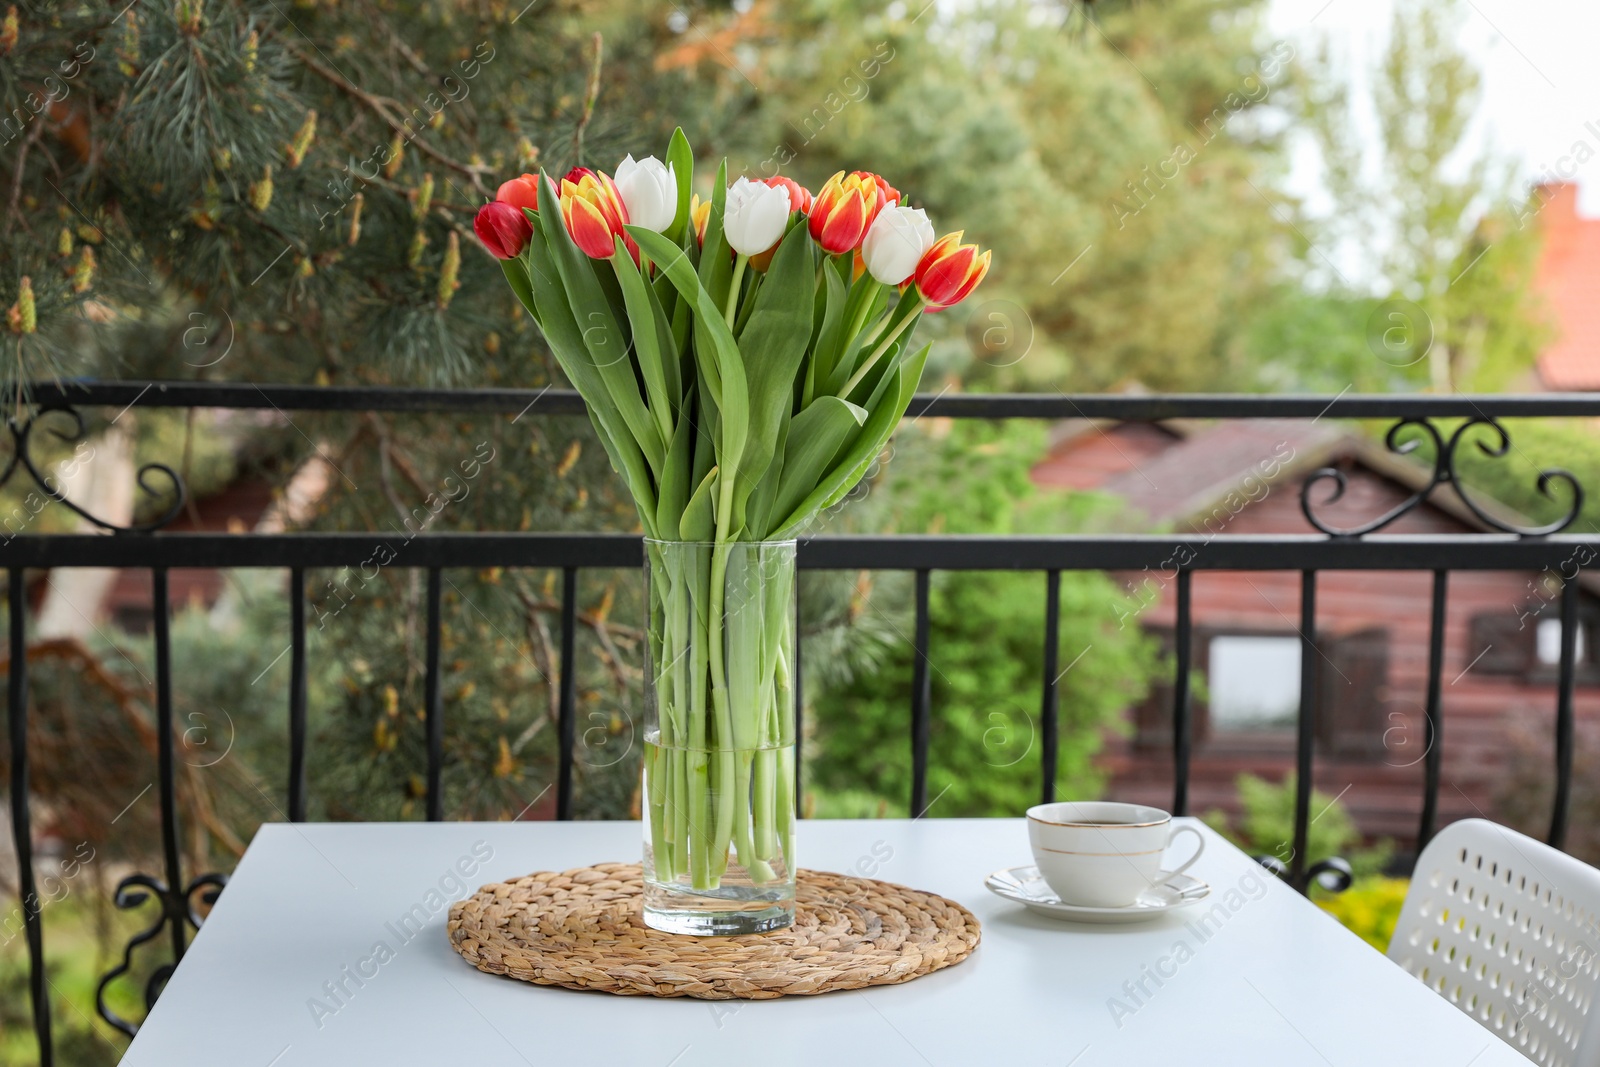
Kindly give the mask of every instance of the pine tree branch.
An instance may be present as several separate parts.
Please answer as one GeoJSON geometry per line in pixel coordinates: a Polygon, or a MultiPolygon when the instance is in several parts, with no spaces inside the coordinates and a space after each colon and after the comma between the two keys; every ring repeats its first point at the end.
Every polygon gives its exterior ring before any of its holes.
{"type": "MultiPolygon", "coordinates": [[[[18,152],[7,209],[3,233],[8,235],[16,221],[21,218],[19,207],[26,161],[31,149],[41,136],[45,125],[43,121],[36,121],[28,136],[20,147],[18,152]]],[[[34,232],[24,219],[23,224],[31,236],[34,232]]]]}
{"type": "Polygon", "coordinates": [[[383,99],[364,90],[285,40],[284,47],[309,69],[368,108],[395,132],[408,135],[418,150],[441,164],[467,176],[477,191],[486,195],[488,191],[482,180],[482,175],[494,169],[484,164],[463,163],[438,150],[411,130],[403,123],[391,115],[383,99]]]}

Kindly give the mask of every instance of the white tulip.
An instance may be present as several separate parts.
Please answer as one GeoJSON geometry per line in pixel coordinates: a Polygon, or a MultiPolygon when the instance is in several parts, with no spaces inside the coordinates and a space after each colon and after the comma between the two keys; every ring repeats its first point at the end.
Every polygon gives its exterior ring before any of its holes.
{"type": "Polygon", "coordinates": [[[900,285],[913,275],[920,260],[935,241],[935,232],[924,210],[907,208],[891,203],[881,209],[863,239],[862,254],[866,268],[876,280],[889,285],[900,285]]]}
{"type": "Polygon", "coordinates": [[[724,215],[724,232],[729,244],[736,253],[747,256],[757,255],[771,249],[782,238],[790,217],[791,205],[788,191],[781,187],[773,187],[741,177],[727,190],[724,215]]]}
{"type": "Polygon", "coordinates": [[[617,167],[613,181],[627,211],[629,223],[657,232],[665,230],[674,220],[678,205],[678,189],[674,168],[652,156],[636,162],[630,153],[617,167]]]}

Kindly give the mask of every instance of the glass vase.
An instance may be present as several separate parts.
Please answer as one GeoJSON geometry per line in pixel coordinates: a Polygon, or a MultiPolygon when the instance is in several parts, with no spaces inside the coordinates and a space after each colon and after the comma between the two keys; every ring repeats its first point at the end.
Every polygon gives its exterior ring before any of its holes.
{"type": "Polygon", "coordinates": [[[726,935],[756,933],[790,926],[794,920],[795,732],[793,681],[796,633],[795,542],[681,542],[645,540],[645,577],[648,612],[645,685],[646,717],[643,778],[644,840],[644,921],[655,930],[692,935],[726,935]]]}

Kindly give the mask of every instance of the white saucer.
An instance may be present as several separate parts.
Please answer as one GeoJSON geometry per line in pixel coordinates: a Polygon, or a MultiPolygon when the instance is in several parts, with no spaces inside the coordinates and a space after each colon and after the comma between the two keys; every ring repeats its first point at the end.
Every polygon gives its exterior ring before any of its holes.
{"type": "Polygon", "coordinates": [[[1057,919],[1086,923],[1107,924],[1143,922],[1190,905],[1209,896],[1212,888],[1207,883],[1184,874],[1168,875],[1138,897],[1134,904],[1122,907],[1092,907],[1063,903],[1042,877],[1037,866],[1027,865],[998,871],[988,876],[984,886],[997,895],[1022,904],[1032,911],[1057,919]]]}

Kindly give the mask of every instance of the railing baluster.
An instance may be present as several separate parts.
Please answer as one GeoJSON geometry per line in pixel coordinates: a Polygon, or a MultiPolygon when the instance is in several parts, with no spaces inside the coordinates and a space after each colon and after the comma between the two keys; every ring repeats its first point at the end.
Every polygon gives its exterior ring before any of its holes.
{"type": "Polygon", "coordinates": [[[306,778],[305,771],[306,751],[307,677],[306,660],[305,571],[303,567],[293,567],[291,571],[290,603],[291,607],[291,672],[289,702],[289,729],[290,739],[288,797],[290,822],[303,822],[306,818],[306,778]]]}
{"type": "Polygon", "coordinates": [[[1577,609],[1579,588],[1575,579],[1567,579],[1563,586],[1560,610],[1561,633],[1555,745],[1556,784],[1551,824],[1547,840],[1553,847],[1561,848],[1567,831],[1573,768],[1574,714],[1573,698],[1576,671],[1577,609]]]}
{"type": "Polygon", "coordinates": [[[1046,610],[1044,632],[1044,668],[1041,713],[1042,750],[1041,776],[1042,780],[1041,795],[1043,804],[1055,801],[1055,786],[1058,763],[1059,737],[1059,698],[1058,689],[1060,590],[1060,569],[1051,569],[1046,572],[1046,610]]]}
{"type": "Polygon", "coordinates": [[[425,709],[427,754],[426,789],[427,820],[443,821],[442,774],[443,748],[443,715],[441,690],[442,596],[442,573],[440,567],[428,567],[427,572],[427,592],[425,709]]]}
{"type": "MultiPolygon", "coordinates": [[[[169,573],[166,567],[152,568],[152,604],[156,681],[158,769],[161,833],[167,888],[174,900],[183,900],[183,884],[179,846],[170,652],[170,616],[169,573]]],[[[169,924],[173,950],[173,966],[181,961],[185,951],[186,931],[183,911],[179,908],[174,913],[169,924]]]]}
{"type": "Polygon", "coordinates": [[[52,1067],[54,1062],[42,930],[32,857],[29,765],[27,732],[26,590],[23,567],[8,568],[9,675],[8,680],[8,732],[10,748],[10,804],[14,846],[18,870],[18,882],[29,957],[29,984],[34,1028],[41,1067],[52,1067]]]}
{"type": "Polygon", "coordinates": [[[1416,848],[1418,855],[1435,834],[1442,764],[1442,677],[1446,619],[1446,606],[1448,571],[1440,569],[1433,572],[1426,709],[1423,739],[1425,744],[1424,755],[1425,792],[1416,848]]]}
{"type": "Polygon", "coordinates": [[[1302,572],[1300,626],[1301,648],[1300,679],[1300,703],[1298,711],[1296,763],[1296,786],[1293,851],[1289,866],[1291,884],[1302,892],[1308,890],[1303,878],[1309,863],[1305,854],[1308,842],[1313,766],[1313,747],[1315,731],[1316,660],[1319,654],[1315,640],[1316,610],[1316,570],[1306,570],[1302,572]]]}
{"type": "Polygon", "coordinates": [[[563,567],[558,728],[559,736],[557,802],[557,819],[570,820],[573,816],[573,778],[576,735],[576,648],[577,567],[563,567]]]}
{"type": "Polygon", "coordinates": [[[1187,814],[1192,744],[1191,702],[1192,610],[1191,599],[1192,571],[1180,568],[1177,577],[1176,617],[1174,634],[1175,668],[1173,705],[1174,798],[1173,813],[1181,816],[1187,814]]]}
{"type": "Polygon", "coordinates": [[[797,817],[803,817],[804,812],[803,793],[803,739],[804,711],[801,668],[803,636],[800,628],[801,612],[801,582],[797,572],[795,579],[794,650],[795,656],[791,682],[793,691],[794,707],[794,801],[797,817]]]}
{"type": "Polygon", "coordinates": [[[920,817],[926,810],[927,777],[930,730],[931,680],[928,657],[930,630],[929,603],[930,572],[927,568],[915,571],[915,616],[911,735],[912,757],[912,779],[910,811],[913,817],[920,817]]]}

